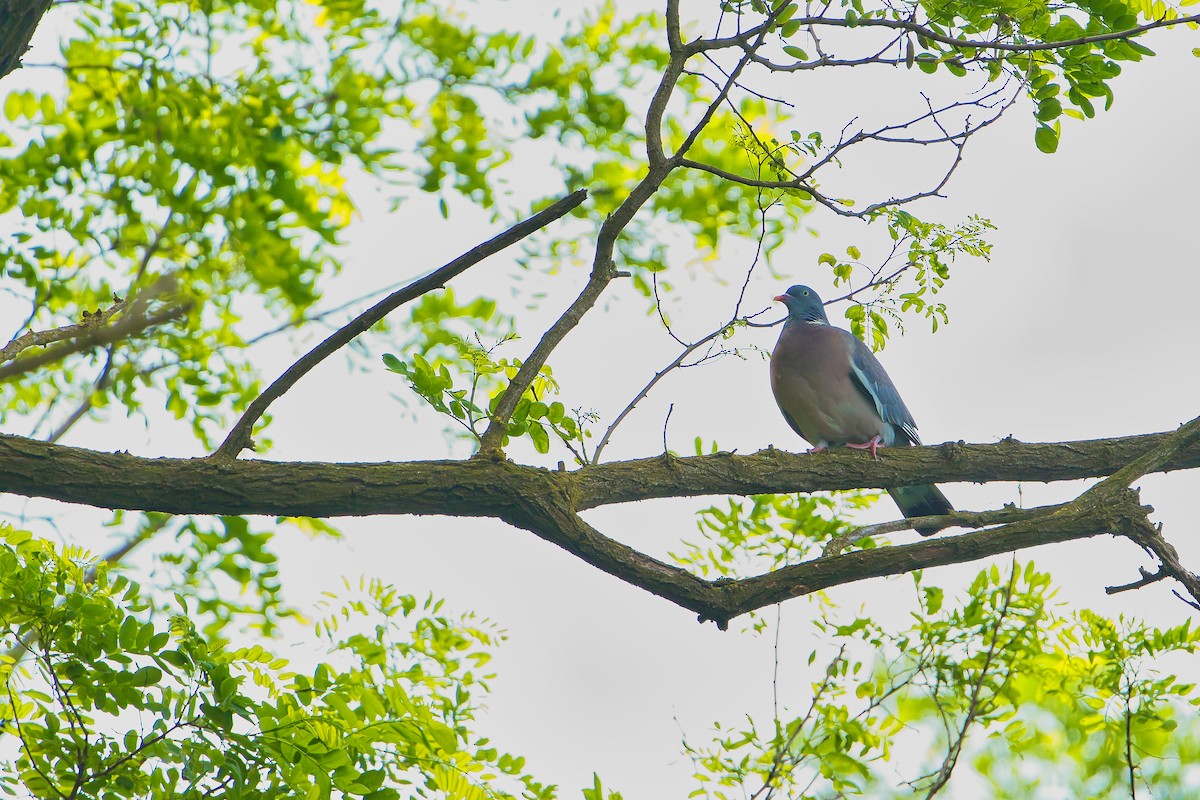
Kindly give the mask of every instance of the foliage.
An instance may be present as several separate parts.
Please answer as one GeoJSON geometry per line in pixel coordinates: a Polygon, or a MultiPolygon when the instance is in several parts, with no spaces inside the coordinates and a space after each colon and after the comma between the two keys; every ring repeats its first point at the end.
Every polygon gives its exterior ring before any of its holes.
{"type": "MultiPolygon", "coordinates": [[[[515,376],[522,363],[518,358],[494,358],[493,353],[516,338],[511,317],[496,314],[496,302],[480,298],[464,306],[456,303],[452,289],[441,294],[422,297],[410,313],[407,338],[400,345],[407,359],[385,352],[382,363],[390,371],[406,377],[413,392],[432,409],[454,420],[473,443],[477,443],[509,380],[515,376]],[[460,320],[470,323],[459,332],[453,324],[460,320]],[[484,343],[483,335],[497,336],[495,343],[484,343]]],[[[549,452],[551,432],[571,451],[579,463],[586,463],[584,438],[591,436],[559,401],[545,402],[560,390],[549,366],[543,366],[515,409],[503,440],[506,445],[514,438],[527,437],[539,454],[549,452]]]]}
{"type": "MultiPolygon", "coordinates": [[[[819,554],[820,546],[854,528],[848,521],[854,512],[870,505],[879,497],[879,493],[864,492],[827,495],[755,495],[745,499],[729,498],[725,507],[711,506],[698,512],[697,527],[702,539],[696,543],[684,542],[687,548],[683,553],[672,555],[675,561],[706,577],[712,575],[728,578],[754,574],[805,560],[819,554]]],[[[876,546],[873,540],[867,539],[859,544],[864,547],[876,546]]]]}
{"type": "Polygon", "coordinates": [[[1115,624],[1088,611],[1068,612],[1054,602],[1050,575],[1015,563],[1006,574],[996,567],[980,572],[954,608],[944,603],[944,591],[915,574],[920,607],[907,629],[888,631],[868,616],[839,622],[842,612],[827,601],[814,626],[821,642],[808,654],[809,667],[819,667],[799,713],[780,706],[770,725],[717,726],[712,747],[688,746],[700,786],[695,795],[720,798],[739,796],[813,798],[833,796],[903,797],[932,795],[945,784],[960,759],[986,786],[986,797],[1134,797],[1141,786],[1150,786],[1156,796],[1183,797],[1196,793],[1196,778],[1188,771],[1200,734],[1192,709],[1200,702],[1194,686],[1159,671],[1164,656],[1195,653],[1200,637],[1187,623],[1165,631],[1122,620],[1115,624]]]}
{"type": "Polygon", "coordinates": [[[504,637],[489,625],[440,615],[441,601],[418,599],[376,582],[347,588],[353,596],[316,626],[318,640],[329,652],[308,671],[296,671],[259,645],[236,649],[219,637],[200,634],[182,597],[175,614],[152,613],[138,586],[77,548],[59,549],[23,530],[0,528],[0,628],[8,653],[0,669],[7,691],[1,713],[5,732],[20,744],[3,779],[6,796],[139,798],[178,797],[260,798],[275,797],[358,797],[385,800],[411,793],[468,799],[511,796],[552,797],[554,791],[524,772],[524,759],[500,752],[471,731],[481,692],[487,692],[489,649],[504,637]],[[14,660],[26,647],[30,654],[23,664],[14,660]]]}

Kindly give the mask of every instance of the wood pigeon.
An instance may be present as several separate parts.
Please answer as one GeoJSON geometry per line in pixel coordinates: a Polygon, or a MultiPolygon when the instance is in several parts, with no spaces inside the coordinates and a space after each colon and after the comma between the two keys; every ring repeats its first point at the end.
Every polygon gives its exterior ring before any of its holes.
{"type": "MultiPolygon", "coordinates": [[[[773,299],[786,305],[789,314],[771,356],[770,375],[774,397],[787,422],[797,433],[814,446],[811,453],[841,446],[869,450],[874,459],[878,447],[920,445],[915,423],[893,383],[870,349],[850,332],[830,325],[820,297],[810,288],[797,284],[773,299]]],[[[936,485],[894,487],[887,490],[906,518],[952,513],[953,507],[936,485]]],[[[925,536],[937,533],[937,529],[916,529],[925,536]]]]}

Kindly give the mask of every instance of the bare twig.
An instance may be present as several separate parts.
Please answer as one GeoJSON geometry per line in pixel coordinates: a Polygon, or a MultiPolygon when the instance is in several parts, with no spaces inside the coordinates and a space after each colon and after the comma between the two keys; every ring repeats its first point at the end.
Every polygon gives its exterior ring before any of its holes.
{"type": "Polygon", "coordinates": [[[1169,572],[1161,568],[1157,571],[1153,573],[1148,572],[1145,568],[1139,567],[1139,572],[1141,576],[1139,580],[1126,584],[1114,586],[1109,586],[1105,588],[1105,593],[1111,595],[1140,588],[1171,577],[1169,572]]]}
{"type": "MultiPolygon", "coordinates": [[[[1193,608],[1200,611],[1200,576],[1183,566],[1177,550],[1162,537],[1161,525],[1155,525],[1144,519],[1137,522],[1125,531],[1126,535],[1148,552],[1158,559],[1160,563],[1159,572],[1165,573],[1182,585],[1190,597],[1185,597],[1175,590],[1176,596],[1193,608]]],[[[1146,580],[1141,585],[1146,585],[1154,581],[1146,580]]]]}
{"type": "Polygon", "coordinates": [[[65,341],[38,354],[17,359],[0,366],[0,381],[24,374],[44,366],[58,362],[74,354],[122,341],[149,329],[185,316],[191,308],[191,303],[186,301],[147,315],[131,313],[110,324],[91,325],[86,321],[77,326],[69,326],[77,329],[71,341],[65,341]]]}
{"type": "Polygon", "coordinates": [[[0,364],[10,361],[29,348],[37,346],[43,347],[62,341],[73,340],[107,326],[112,318],[124,311],[128,304],[127,300],[114,296],[114,303],[106,308],[83,312],[81,322],[44,331],[30,331],[15,337],[0,350],[0,364]]]}
{"type": "MultiPolygon", "coordinates": [[[[1131,39],[1155,29],[1200,22],[1200,14],[1172,19],[1161,19],[1120,31],[1084,36],[1060,41],[1024,43],[996,40],[981,40],[958,38],[941,33],[925,25],[909,20],[857,17],[853,19],[820,16],[794,17],[788,21],[805,27],[882,28],[906,31],[939,43],[970,50],[986,50],[1019,53],[1062,49],[1085,44],[1131,39]]],[[[694,42],[688,46],[699,52],[745,45],[764,26],[760,25],[734,36],[694,42]]]]}
{"type": "MultiPolygon", "coordinates": [[[[706,172],[726,180],[749,187],[806,193],[819,204],[841,216],[853,218],[870,218],[883,209],[907,204],[925,198],[939,196],[962,161],[964,147],[972,135],[994,123],[1021,97],[1018,91],[1009,89],[1010,80],[969,101],[956,101],[935,109],[926,99],[928,111],[901,123],[886,125],[872,131],[860,131],[848,136],[853,119],[847,124],[837,142],[799,174],[783,164],[782,168],[794,176],[789,180],[767,179],[760,177],[747,177],[715,165],[687,158],[679,158],[679,166],[706,172]],[[837,163],[847,149],[866,142],[925,146],[948,145],[954,147],[954,158],[935,186],[900,197],[894,197],[872,203],[859,210],[853,210],[847,201],[833,197],[818,189],[814,178],[818,171],[830,164],[837,163]],[[979,109],[987,112],[981,121],[974,121],[967,115],[961,132],[949,133],[940,116],[969,109],[979,109]],[[926,136],[897,136],[927,121],[938,128],[939,134],[926,136]]],[[[758,139],[747,122],[749,131],[763,155],[779,166],[780,159],[758,139]]]]}
{"type": "Polygon", "coordinates": [[[666,415],[664,419],[662,433],[663,453],[665,454],[669,452],[668,447],[668,441],[667,434],[670,417],[673,412],[674,404],[672,403],[669,407],[666,415]]]}
{"type": "Polygon", "coordinates": [[[680,366],[687,357],[705,344],[722,335],[729,326],[727,325],[684,347],[678,356],[651,378],[617,416],[606,430],[596,447],[592,457],[592,463],[598,463],[601,454],[608,443],[614,431],[634,409],[664,377],[680,366]]]}
{"type": "Polygon", "coordinates": [[[235,424],[223,442],[210,457],[221,460],[233,460],[243,449],[252,448],[251,429],[274,400],[281,396],[315,366],[403,304],[443,286],[448,281],[488,257],[523,239],[573,210],[587,197],[587,190],[580,189],[561,199],[552,205],[465,253],[444,266],[394,292],[332,334],[294,363],[262,393],[254,400],[235,424]]]}
{"type": "MultiPolygon", "coordinates": [[[[478,456],[497,459],[511,416],[524,393],[532,383],[555,348],[579,323],[582,318],[594,305],[613,278],[619,274],[612,259],[616,242],[636,213],[659,188],[695,141],[726,97],[753,52],[761,45],[766,32],[765,26],[757,41],[738,62],[717,98],[711,101],[678,150],[668,159],[663,148],[662,124],[667,104],[693,51],[673,40],[671,56],[649,105],[645,125],[648,172],[601,226],[597,238],[592,270],[588,282],[577,297],[542,336],[501,395],[489,425],[481,438],[478,456]]],[[[678,0],[668,2],[668,31],[674,27],[678,37],[678,0]]]]}
{"type": "Polygon", "coordinates": [[[47,437],[46,441],[57,442],[92,409],[97,395],[105,390],[114,366],[115,345],[110,345],[107,350],[104,364],[99,373],[93,382],[91,388],[67,418],[47,437]]]}
{"type": "MultiPolygon", "coordinates": [[[[653,290],[655,305],[660,320],[667,333],[684,348],[676,358],[661,370],[657,372],[623,409],[605,431],[593,455],[593,463],[598,463],[600,454],[616,429],[636,406],[665,376],[677,368],[693,366],[709,359],[708,355],[691,364],[683,364],[687,357],[706,344],[716,340],[740,322],[749,324],[753,318],[766,312],[761,311],[739,319],[746,292],[754,272],[761,259],[766,231],[766,215],[768,210],[775,205],[775,200],[763,206],[760,190],[759,206],[761,223],[755,252],[743,281],[730,318],[725,324],[695,342],[687,343],[673,331],[665,316],[658,290],[657,273],[653,277],[653,290]]],[[[664,453],[666,448],[664,423],[664,453]]]]}

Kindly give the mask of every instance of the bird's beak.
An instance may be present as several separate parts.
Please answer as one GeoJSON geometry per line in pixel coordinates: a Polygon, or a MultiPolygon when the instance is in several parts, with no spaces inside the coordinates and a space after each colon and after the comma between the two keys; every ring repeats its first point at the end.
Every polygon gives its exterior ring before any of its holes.
{"type": "Polygon", "coordinates": [[[787,297],[786,295],[778,295],[773,298],[773,300],[786,303],[787,297]]]}

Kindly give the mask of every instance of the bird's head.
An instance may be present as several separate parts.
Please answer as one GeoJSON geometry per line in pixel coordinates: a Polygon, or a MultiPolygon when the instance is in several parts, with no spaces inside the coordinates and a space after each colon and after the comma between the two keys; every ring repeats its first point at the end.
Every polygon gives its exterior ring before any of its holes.
{"type": "Polygon", "coordinates": [[[801,285],[796,285],[787,289],[785,293],[777,296],[773,299],[784,304],[788,310],[788,322],[804,322],[829,324],[821,299],[812,288],[801,285]]]}

